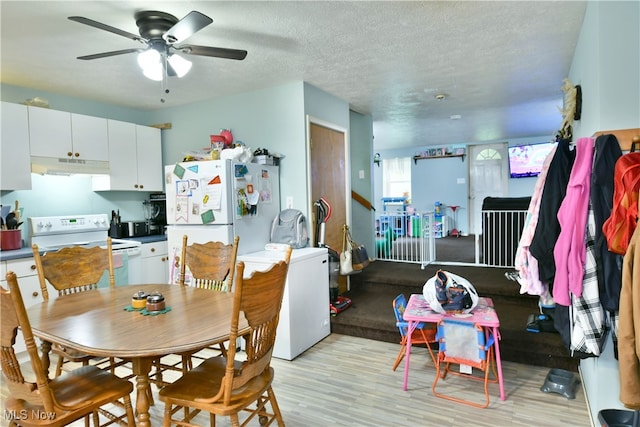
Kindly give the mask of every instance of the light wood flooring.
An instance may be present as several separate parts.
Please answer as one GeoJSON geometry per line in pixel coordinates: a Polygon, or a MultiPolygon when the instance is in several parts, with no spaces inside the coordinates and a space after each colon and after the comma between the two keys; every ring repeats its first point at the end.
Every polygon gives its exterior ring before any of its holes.
{"type": "MultiPolygon", "coordinates": [[[[583,390],[578,386],[575,399],[571,400],[559,394],[539,391],[550,369],[503,361],[506,401],[500,401],[498,384],[489,384],[491,399],[488,409],[479,409],[437,398],[432,393],[431,386],[435,370],[426,349],[417,347],[412,352],[408,391],[402,391],[403,363],[395,373],[391,370],[399,345],[337,334],[332,334],[292,361],[273,359],[272,364],[276,373],[273,387],[286,424],[290,427],[360,426],[364,427],[409,426],[485,426],[489,427],[526,426],[566,427],[591,425],[583,390]]],[[[482,398],[482,383],[450,376],[437,387],[448,392],[464,393],[469,398],[482,398]]],[[[161,426],[163,405],[158,399],[151,409],[152,426],[161,426]]],[[[228,418],[218,417],[216,426],[230,426],[228,418]]],[[[208,426],[208,419],[201,414],[197,419],[203,426],[208,426]]],[[[7,396],[6,384],[2,383],[2,397],[7,396]]],[[[80,421],[71,425],[82,426],[84,422],[80,421]]],[[[1,425],[8,425],[4,418],[1,425]]]]}

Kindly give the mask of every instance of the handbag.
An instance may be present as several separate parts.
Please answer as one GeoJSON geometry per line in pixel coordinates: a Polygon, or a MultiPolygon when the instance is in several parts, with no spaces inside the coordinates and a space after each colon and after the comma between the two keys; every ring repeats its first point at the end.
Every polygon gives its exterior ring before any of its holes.
{"type": "Polygon", "coordinates": [[[343,244],[342,251],[340,255],[340,274],[344,275],[348,275],[360,272],[369,264],[369,258],[365,247],[356,243],[352,240],[348,225],[343,225],[343,244]]]}

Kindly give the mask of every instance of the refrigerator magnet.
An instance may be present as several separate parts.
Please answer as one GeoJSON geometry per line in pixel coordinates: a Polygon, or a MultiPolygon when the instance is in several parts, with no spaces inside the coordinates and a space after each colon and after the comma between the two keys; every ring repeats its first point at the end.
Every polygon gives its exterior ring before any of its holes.
{"type": "Polygon", "coordinates": [[[185,170],[181,165],[177,164],[176,164],[173,171],[175,175],[179,177],[181,180],[184,176],[185,172],[185,170]]]}
{"type": "Polygon", "coordinates": [[[207,210],[201,214],[202,223],[205,224],[211,223],[215,221],[215,217],[213,211],[211,210],[207,210]]]}

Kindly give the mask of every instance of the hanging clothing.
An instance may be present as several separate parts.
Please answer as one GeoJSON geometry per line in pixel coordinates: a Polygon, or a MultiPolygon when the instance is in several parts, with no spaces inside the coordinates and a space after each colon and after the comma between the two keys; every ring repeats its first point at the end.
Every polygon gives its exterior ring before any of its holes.
{"type": "Polygon", "coordinates": [[[582,294],[582,285],[586,255],[585,234],[588,212],[591,179],[594,151],[594,138],[579,138],[576,144],[576,156],[567,188],[566,194],[558,211],[557,215],[560,226],[560,232],[554,248],[554,256],[556,271],[553,286],[553,297],[556,302],[567,306],[571,304],[570,292],[579,298],[582,294]]]}
{"type": "Polygon", "coordinates": [[[606,237],[609,250],[619,254],[624,255],[631,237],[636,226],[638,210],[638,196],[640,189],[640,152],[631,152],[619,158],[616,164],[614,174],[614,185],[613,208],[610,216],[605,222],[603,226],[603,231],[606,237]]]}
{"type": "Polygon", "coordinates": [[[618,333],[618,354],[620,381],[620,401],[628,408],[636,410],[640,409],[640,227],[636,227],[623,260],[621,296],[620,294],[618,333]]]}
{"type": "Polygon", "coordinates": [[[586,254],[581,296],[571,295],[572,302],[571,309],[571,341],[570,350],[592,355],[599,356],[603,347],[605,339],[606,314],[600,302],[595,247],[595,221],[593,209],[589,209],[586,231],[586,254]]]}
{"type": "Polygon", "coordinates": [[[557,213],[561,203],[565,196],[572,167],[575,160],[575,151],[570,149],[570,141],[561,139],[556,148],[556,152],[549,167],[540,203],[538,221],[533,238],[529,247],[529,251],[538,262],[539,280],[544,283],[552,283],[555,275],[555,262],[553,254],[553,250],[560,231],[560,226],[557,217],[557,213]]]}
{"type": "Polygon", "coordinates": [[[610,217],[612,209],[614,189],[614,176],[615,164],[622,154],[617,138],[612,134],[598,136],[595,142],[595,153],[591,183],[591,204],[593,209],[595,222],[595,254],[596,258],[600,300],[605,310],[612,311],[618,310],[621,285],[622,256],[609,251],[605,235],[602,230],[604,222],[610,217]]]}
{"type": "Polygon", "coordinates": [[[520,294],[540,295],[541,306],[553,306],[553,301],[547,283],[542,283],[539,278],[538,262],[536,258],[531,255],[529,247],[534,236],[538,221],[540,204],[549,168],[554,157],[557,146],[554,146],[544,161],[541,172],[538,176],[534,189],[525,220],[525,224],[522,231],[515,257],[515,270],[519,273],[517,279],[521,287],[520,294]]]}

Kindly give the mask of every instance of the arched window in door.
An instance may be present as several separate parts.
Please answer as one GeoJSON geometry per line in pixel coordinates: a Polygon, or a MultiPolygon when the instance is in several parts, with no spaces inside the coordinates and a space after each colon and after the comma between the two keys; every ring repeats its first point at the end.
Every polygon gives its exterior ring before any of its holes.
{"type": "Polygon", "coordinates": [[[478,161],[491,160],[501,160],[502,158],[501,153],[496,150],[492,148],[485,148],[478,153],[476,157],[477,162],[478,161]]]}

